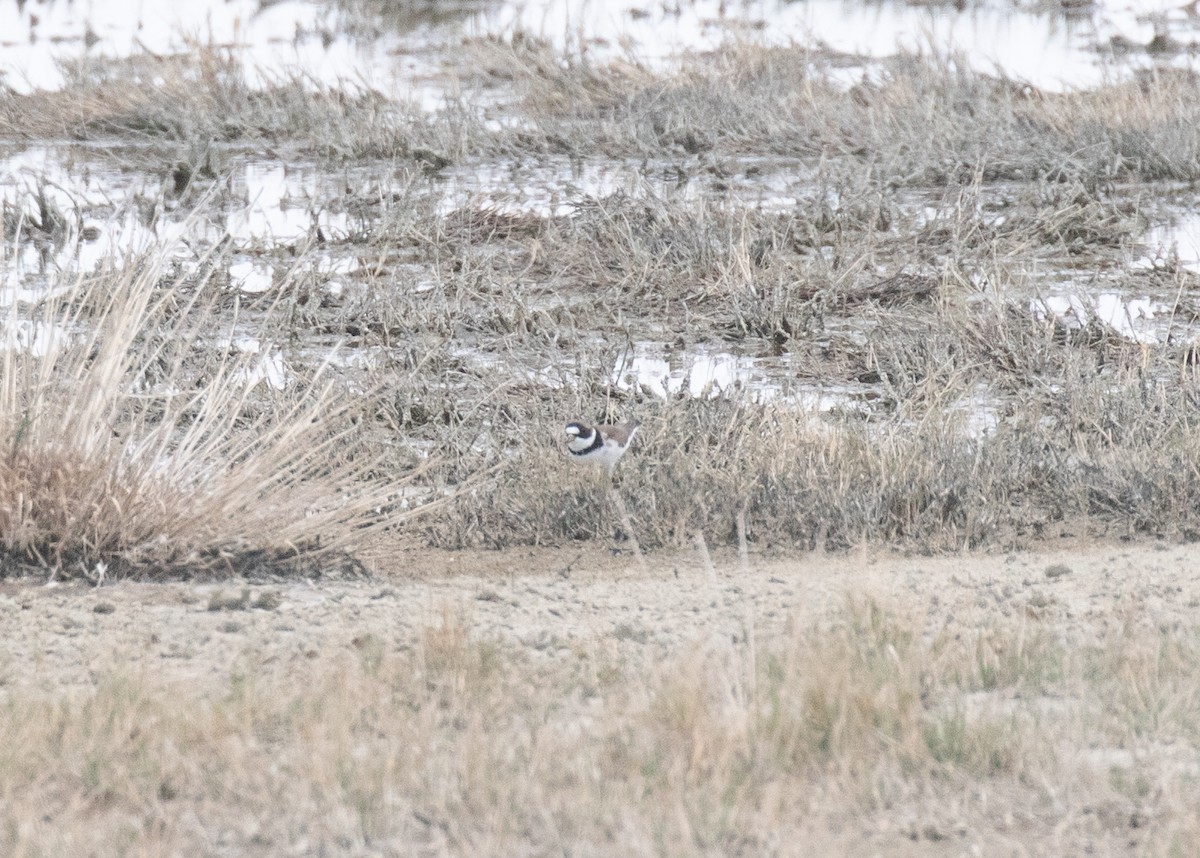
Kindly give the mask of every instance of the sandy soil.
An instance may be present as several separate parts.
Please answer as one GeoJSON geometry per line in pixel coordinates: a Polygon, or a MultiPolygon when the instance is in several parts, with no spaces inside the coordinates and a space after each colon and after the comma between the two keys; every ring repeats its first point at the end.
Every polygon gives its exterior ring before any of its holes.
{"type": "Polygon", "coordinates": [[[1011,554],[907,557],[883,551],[780,559],[752,558],[745,568],[733,557],[718,556],[712,569],[695,554],[653,557],[644,569],[629,555],[575,548],[493,552],[396,552],[372,581],[226,582],[147,584],[123,582],[101,587],[25,581],[0,584],[0,687],[42,687],[48,692],[89,685],[114,665],[154,681],[184,680],[197,687],[227,688],[231,674],[252,664],[260,671],[285,673],[299,662],[334,657],[371,635],[395,647],[410,647],[424,629],[438,625],[449,610],[476,638],[519,646],[544,659],[569,656],[574,648],[597,648],[631,663],[662,658],[708,638],[753,635],[762,642],[791,624],[821,624],[850,598],[873,598],[932,633],[949,624],[967,625],[1022,612],[1057,630],[1065,639],[1084,642],[1116,623],[1142,622],[1160,626],[1195,623],[1200,613],[1200,545],[1077,544],[1011,554]]]}
{"type": "MultiPolygon", "coordinates": [[[[640,566],[631,555],[578,547],[500,552],[391,552],[373,579],[352,581],[117,583],[101,587],[28,581],[0,583],[0,702],[10,695],[86,693],[114,671],[163,689],[182,683],[193,694],[219,696],[244,672],[292,684],[325,665],[334,670],[368,643],[407,651],[450,617],[478,639],[521,650],[528,666],[568,666],[584,653],[634,668],[688,655],[689,649],[752,640],[763,644],[790,629],[819,627],[836,622],[848,599],[874,599],[930,635],[1013,617],[1074,643],[1084,644],[1116,626],[1194,627],[1200,611],[1200,545],[1082,544],[1076,541],[1029,552],[932,557],[904,556],[882,549],[837,556],[754,557],[744,566],[735,555],[720,555],[711,566],[699,554],[656,555],[640,566]]],[[[1062,849],[1117,855],[1143,848],[1143,833],[1123,805],[1106,816],[1090,806],[1073,811],[1070,833],[1057,832],[1053,812],[1046,820],[1014,801],[1021,822],[991,820],[984,799],[941,802],[921,795],[868,821],[846,817],[834,795],[825,810],[815,794],[805,839],[820,854],[939,855],[990,854],[1066,854],[1062,849]]]]}

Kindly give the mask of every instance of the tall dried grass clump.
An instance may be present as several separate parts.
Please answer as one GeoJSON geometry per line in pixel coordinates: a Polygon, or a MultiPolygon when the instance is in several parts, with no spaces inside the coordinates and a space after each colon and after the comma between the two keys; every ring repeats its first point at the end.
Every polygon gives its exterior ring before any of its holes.
{"type": "Polygon", "coordinates": [[[117,140],[140,143],[186,144],[198,149],[216,143],[282,142],[328,159],[410,158],[430,167],[443,168],[462,153],[465,140],[475,151],[488,151],[489,145],[478,121],[468,111],[449,109],[431,115],[412,105],[387,98],[360,81],[335,82],[316,80],[302,70],[281,73],[264,81],[251,81],[238,53],[197,42],[185,55],[140,54],[120,59],[88,57],[64,66],[64,85],[58,90],[21,94],[0,91],[0,117],[11,136],[34,139],[117,140]]]}
{"type": "Polygon", "coordinates": [[[1189,71],[1162,69],[1145,72],[1131,82],[1100,87],[1090,92],[1046,93],[1022,82],[972,71],[970,61],[901,53],[884,61],[848,88],[837,70],[837,57],[805,45],[768,46],[750,41],[728,44],[723,50],[683,56],[677,69],[654,69],[632,57],[606,63],[593,61],[583,52],[518,33],[506,41],[488,40],[475,46],[481,68],[494,79],[510,83],[523,112],[532,118],[539,133],[526,135],[526,141],[558,151],[652,156],[766,154],[847,160],[887,185],[916,187],[968,184],[979,175],[988,181],[1081,180],[1090,186],[1116,180],[1193,179],[1200,170],[1200,153],[1193,134],[1200,77],[1189,71]]]}
{"type": "Polygon", "coordinates": [[[76,281],[25,313],[12,295],[0,328],[0,566],[9,571],[34,565],[68,576],[195,574],[280,569],[323,552],[347,549],[355,527],[367,522],[382,490],[367,480],[372,460],[354,440],[354,399],[340,396],[321,366],[305,377],[299,369],[283,389],[270,389],[262,377],[269,356],[242,353],[229,345],[239,319],[220,310],[223,299],[211,275],[189,278],[164,269],[160,256],[76,281]]]}

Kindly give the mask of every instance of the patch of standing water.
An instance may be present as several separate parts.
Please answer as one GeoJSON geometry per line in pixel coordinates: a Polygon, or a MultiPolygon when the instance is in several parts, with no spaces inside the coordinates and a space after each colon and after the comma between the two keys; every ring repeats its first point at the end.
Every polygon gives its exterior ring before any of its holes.
{"type": "Polygon", "coordinates": [[[264,343],[257,337],[246,334],[238,334],[232,336],[218,339],[215,344],[218,348],[239,356],[237,366],[234,370],[232,378],[237,386],[251,389],[261,383],[274,390],[283,390],[294,381],[294,374],[279,349],[264,343]]]}
{"type": "Polygon", "coordinates": [[[20,289],[30,281],[52,277],[54,272],[89,272],[107,258],[119,261],[129,255],[144,252],[160,242],[160,237],[141,224],[134,204],[154,181],[108,169],[94,169],[87,159],[77,160],[66,148],[36,146],[0,154],[0,207],[4,209],[6,238],[9,243],[0,262],[0,281],[6,289],[20,289]]]}
{"type": "Polygon", "coordinates": [[[259,360],[246,367],[240,368],[235,375],[235,380],[239,386],[252,389],[261,383],[274,390],[284,390],[294,379],[293,374],[281,354],[277,353],[269,353],[261,356],[259,360]]]}
{"type": "Polygon", "coordinates": [[[273,244],[296,242],[312,234],[319,228],[328,236],[343,237],[348,231],[347,213],[322,210],[318,202],[329,193],[330,178],[312,170],[288,168],[276,161],[248,162],[241,169],[240,181],[235,183],[244,195],[244,205],[230,207],[223,224],[235,242],[273,244]]]}
{"type": "Polygon", "coordinates": [[[62,349],[67,343],[71,336],[65,328],[54,324],[24,319],[0,320],[0,349],[17,354],[27,354],[34,357],[43,358],[62,349]]]}
{"type": "MultiPolygon", "coordinates": [[[[668,65],[684,52],[713,51],[733,39],[770,44],[800,44],[876,60],[903,50],[919,50],[1051,90],[1097,86],[1114,75],[1101,61],[1103,48],[1121,46],[1125,68],[1165,62],[1186,67],[1193,62],[1185,50],[1154,59],[1143,49],[1164,31],[1183,46],[1195,41],[1196,23],[1179,0],[1150,0],[1135,4],[1112,0],[1098,0],[1068,14],[1054,5],[990,0],[969,4],[937,3],[757,0],[693,0],[689,2],[561,0],[419,4],[397,10],[382,3],[348,11],[339,4],[306,0],[208,0],[132,4],[51,0],[34,4],[0,4],[0,80],[15,90],[56,89],[64,85],[63,65],[87,56],[123,57],[150,52],[158,55],[194,51],[196,44],[231,51],[241,59],[252,87],[295,75],[317,86],[373,89],[436,110],[457,94],[452,82],[438,81],[439,63],[455,63],[463,37],[530,32],[594,57],[630,55],[652,65],[668,65]]],[[[843,68],[848,83],[862,75],[862,65],[843,68]]]]}
{"type": "MultiPolygon", "coordinates": [[[[332,240],[343,238],[351,232],[350,215],[340,207],[339,176],[324,175],[316,166],[284,167],[275,162],[248,161],[235,168],[225,183],[226,194],[199,212],[179,204],[168,194],[163,177],[152,173],[131,173],[112,166],[116,159],[85,147],[39,146],[0,154],[0,207],[4,208],[7,234],[0,260],[0,293],[16,296],[27,303],[42,298],[65,277],[88,274],[105,265],[120,267],[139,256],[169,247],[180,262],[195,261],[198,251],[227,239],[231,241],[230,281],[247,292],[267,291],[275,279],[274,265],[256,256],[238,258],[239,253],[268,251],[321,237],[332,240]]],[[[345,285],[345,277],[357,268],[355,260],[337,257],[331,248],[314,250],[319,269],[345,285]]]]}
{"type": "Polygon", "coordinates": [[[476,162],[443,171],[446,190],[439,203],[438,214],[445,215],[460,209],[482,209],[510,215],[530,214],[545,217],[570,216],[585,201],[623,193],[635,198],[649,194],[666,198],[693,200],[708,197],[730,204],[770,211],[789,210],[811,194],[814,167],[798,159],[754,157],[724,159],[719,163],[705,163],[696,158],[623,161],[570,158],[564,155],[504,162],[476,162]]]}
{"type": "Polygon", "coordinates": [[[370,80],[376,87],[400,94],[404,93],[403,64],[397,64],[393,53],[400,46],[398,35],[381,30],[368,39],[354,39],[342,32],[335,3],[285,1],[267,4],[254,0],[210,0],[206,2],[152,2],[148,3],[52,2],[0,4],[0,65],[5,84],[20,92],[58,89],[65,83],[61,64],[86,55],[118,59],[148,52],[158,55],[187,52],[197,44],[239,49],[251,86],[267,83],[290,71],[302,72],[306,79],[324,85],[370,80]]]}
{"type": "MultiPolygon", "coordinates": [[[[619,387],[626,390],[641,389],[663,398],[681,397],[712,398],[724,396],[745,397],[756,403],[778,403],[812,415],[869,420],[885,400],[880,385],[853,383],[817,383],[796,378],[789,355],[762,357],[696,348],[685,352],[669,353],[653,344],[636,344],[631,352],[618,360],[613,369],[619,387]]],[[[985,384],[979,384],[970,392],[947,407],[946,414],[961,416],[963,436],[978,440],[994,432],[1000,422],[1001,402],[985,384]]]]}
{"type": "Polygon", "coordinates": [[[1060,324],[1070,330],[1078,330],[1094,323],[1124,339],[1148,345],[1165,342],[1169,326],[1170,308],[1148,297],[1132,298],[1113,292],[1102,292],[1091,296],[1076,294],[1056,295],[1035,299],[1030,302],[1030,311],[1038,321],[1060,324]]]}
{"type": "Polygon", "coordinates": [[[250,294],[262,294],[270,291],[274,284],[275,274],[275,268],[272,264],[251,260],[240,260],[229,265],[228,272],[231,283],[234,287],[242,292],[250,294]]]}
{"type": "Polygon", "coordinates": [[[444,216],[461,209],[483,209],[508,215],[531,214],[546,217],[555,217],[571,213],[579,201],[586,197],[602,197],[621,191],[632,193],[642,182],[641,174],[635,165],[619,162],[583,162],[563,157],[542,159],[536,164],[515,161],[504,163],[489,162],[473,163],[445,171],[447,190],[438,207],[438,214],[444,216]]]}
{"type": "Polygon", "coordinates": [[[1182,268],[1200,273],[1200,214],[1189,211],[1177,216],[1169,222],[1155,225],[1148,230],[1144,238],[1147,254],[1134,261],[1134,267],[1154,268],[1167,258],[1173,257],[1182,268]]]}
{"type": "MultiPolygon", "coordinates": [[[[712,51],[733,38],[770,44],[802,44],[879,60],[902,50],[930,52],[939,57],[964,61],[978,71],[1001,74],[1050,91],[1101,85],[1112,76],[1100,63],[1098,48],[1115,43],[1145,47],[1157,35],[1156,26],[1167,26],[1173,35],[1194,36],[1195,23],[1176,0],[1153,0],[1137,4],[1100,0],[1071,15],[1053,7],[997,1],[968,4],[807,0],[803,2],[697,0],[687,3],[628,2],[596,3],[585,0],[546,0],[535,2],[498,4],[472,21],[471,28],[483,34],[523,30],[600,55],[628,52],[652,64],[665,62],[685,51],[712,51]]],[[[1179,55],[1174,62],[1186,65],[1190,58],[1179,55]]]]}
{"type": "Polygon", "coordinates": [[[612,370],[618,387],[628,390],[642,389],[663,398],[682,396],[712,398],[723,396],[744,396],[757,403],[775,402],[800,407],[811,412],[869,413],[868,403],[879,398],[879,389],[870,385],[840,383],[821,385],[796,379],[789,355],[762,357],[711,350],[702,347],[680,352],[668,352],[653,344],[635,344],[631,352],[619,359],[612,370]]]}

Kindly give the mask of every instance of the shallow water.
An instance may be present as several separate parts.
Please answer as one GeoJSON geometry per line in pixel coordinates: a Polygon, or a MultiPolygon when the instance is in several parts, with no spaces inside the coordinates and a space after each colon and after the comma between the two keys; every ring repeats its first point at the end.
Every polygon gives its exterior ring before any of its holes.
{"type": "MultiPolygon", "coordinates": [[[[1166,15],[1176,31],[1191,23],[1174,2],[1142,3],[1138,12],[1119,2],[1094,3],[1083,13],[1068,16],[1057,10],[1004,2],[973,3],[961,11],[950,3],[885,3],[844,0],[807,0],[803,2],[720,2],[606,4],[562,1],[499,5],[471,21],[471,26],[487,32],[522,29],[568,44],[582,31],[593,52],[628,51],[646,62],[664,62],[686,50],[712,50],[731,39],[758,40],[775,44],[797,43],[870,59],[880,59],[904,50],[953,57],[980,71],[997,72],[1047,90],[1098,85],[1107,75],[1096,48],[1117,37],[1142,46],[1155,36],[1151,14],[1166,15]]],[[[846,80],[856,78],[852,66],[846,80]]]]}
{"type": "Polygon", "coordinates": [[[665,399],[677,397],[714,398],[726,396],[761,403],[774,403],[799,407],[810,414],[869,415],[873,403],[880,400],[882,388],[878,385],[847,383],[820,383],[816,380],[798,377],[790,354],[770,355],[743,354],[702,345],[681,349],[666,349],[655,343],[635,343],[628,352],[617,359],[611,372],[618,388],[628,390],[638,389],[665,399]]]}
{"type": "Polygon", "coordinates": [[[287,1],[267,5],[256,0],[203,0],[188,2],[65,2],[53,0],[47,3],[0,3],[0,33],[8,35],[0,43],[0,67],[7,85],[21,92],[62,87],[65,77],[61,66],[85,55],[119,58],[146,52],[165,54],[187,51],[192,44],[236,48],[244,58],[251,80],[262,84],[279,75],[302,70],[315,81],[325,83],[369,79],[381,87],[398,84],[401,71],[390,54],[401,46],[397,36],[381,30],[368,39],[353,38],[340,31],[336,4],[287,1]]]}
{"type": "Polygon", "coordinates": [[[764,211],[785,211],[812,195],[814,168],[810,162],[795,158],[753,156],[721,159],[717,164],[694,157],[647,159],[576,159],[563,155],[494,162],[473,161],[445,169],[438,212],[442,215],[461,208],[482,209],[507,214],[555,217],[573,214],[581,203],[620,193],[636,198],[648,195],[665,199],[686,200],[707,199],[764,211]]]}
{"type": "Polygon", "coordinates": [[[1168,220],[1154,224],[1144,235],[1145,254],[1134,260],[1134,264],[1139,267],[1153,267],[1169,260],[1190,271],[1200,272],[1200,214],[1193,208],[1187,208],[1169,216],[1168,220]]]}
{"type": "MultiPolygon", "coordinates": [[[[0,282],[13,289],[48,285],[51,273],[90,273],[102,265],[116,266],[154,249],[175,246],[180,259],[195,258],[203,247],[230,240],[230,279],[246,293],[266,293],[285,268],[271,255],[282,249],[324,243],[309,250],[332,289],[343,289],[360,264],[350,251],[336,244],[377,220],[381,190],[397,185],[396,167],[385,162],[332,173],[311,162],[232,155],[213,205],[199,196],[180,202],[172,193],[166,167],[121,168],[122,161],[139,162],[143,154],[133,149],[122,159],[99,147],[53,144],[0,150],[0,205],[23,216],[23,238],[37,237],[42,195],[63,218],[63,233],[54,240],[10,240],[0,265],[0,282]]],[[[711,199],[721,204],[776,211],[795,207],[809,185],[810,167],[795,159],[759,158],[727,159],[717,180],[697,160],[619,161],[557,157],[472,163],[452,167],[407,187],[414,201],[427,200],[432,211],[444,216],[458,210],[550,217],[570,215],[582,204],[620,192],[635,197],[711,199]]]]}
{"type": "MultiPolygon", "coordinates": [[[[65,80],[62,66],[85,56],[123,57],[146,51],[166,55],[198,44],[236,51],[255,86],[298,73],[316,86],[368,86],[434,110],[458,92],[439,84],[439,67],[453,60],[462,38],[525,31],[596,56],[631,55],[646,63],[669,63],[682,52],[711,50],[731,40],[805,44],[826,51],[878,60],[904,48],[946,57],[986,72],[997,72],[1046,90],[1094,86],[1137,67],[1153,64],[1194,65],[1187,51],[1152,57],[1143,50],[1158,32],[1168,33],[1183,48],[1195,42],[1199,23],[1175,0],[1146,0],[1137,4],[1100,0],[1070,14],[1041,4],[986,0],[958,10],[953,3],[882,3],[863,0],[741,0],[600,3],[593,0],[528,0],[524,2],[459,2],[381,14],[387,7],[367,3],[237,0],[145,3],[49,2],[0,5],[0,71],[7,85],[19,91],[60,88],[65,80]],[[1121,53],[1119,65],[1106,61],[1115,46],[1121,53]]],[[[840,62],[848,81],[861,77],[865,65],[840,62]]]]}
{"type": "Polygon", "coordinates": [[[0,348],[19,354],[27,354],[40,359],[64,347],[71,337],[71,333],[61,326],[24,319],[0,318],[0,348]]]}
{"type": "Polygon", "coordinates": [[[1088,294],[1082,291],[1033,299],[1029,305],[1031,314],[1040,321],[1060,323],[1070,330],[1077,330],[1094,323],[1122,338],[1144,344],[1157,344],[1165,341],[1165,330],[1161,330],[1170,312],[1169,306],[1163,302],[1153,300],[1147,296],[1134,298],[1111,292],[1088,294]]]}
{"type": "MultiPolygon", "coordinates": [[[[342,174],[332,176],[311,164],[283,166],[276,160],[244,158],[225,176],[221,195],[213,201],[197,196],[182,204],[170,194],[164,168],[124,169],[112,152],[92,147],[41,145],[0,153],[0,204],[18,231],[8,236],[0,262],[0,285],[9,290],[48,288],[63,276],[91,273],[104,266],[117,267],[148,252],[173,251],[180,261],[197,260],[218,242],[230,242],[230,278],[247,293],[267,291],[276,275],[276,265],[262,255],[315,241],[345,239],[353,228],[349,213],[340,207],[342,174]],[[58,228],[51,230],[42,223],[42,199],[57,213],[58,228]]],[[[320,271],[334,282],[355,270],[356,262],[349,258],[332,258],[332,252],[314,254],[320,271]]],[[[127,160],[136,161],[140,153],[130,151],[127,160]]]]}

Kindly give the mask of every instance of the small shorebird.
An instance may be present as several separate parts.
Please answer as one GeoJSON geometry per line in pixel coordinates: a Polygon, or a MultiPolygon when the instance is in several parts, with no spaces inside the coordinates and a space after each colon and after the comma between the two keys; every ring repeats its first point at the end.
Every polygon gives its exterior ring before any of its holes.
{"type": "Polygon", "coordinates": [[[626,451],[640,424],[636,420],[618,425],[601,425],[590,427],[579,422],[571,422],[565,425],[565,431],[568,437],[567,447],[574,461],[587,462],[606,466],[610,478],[616,465],[626,451]]]}

